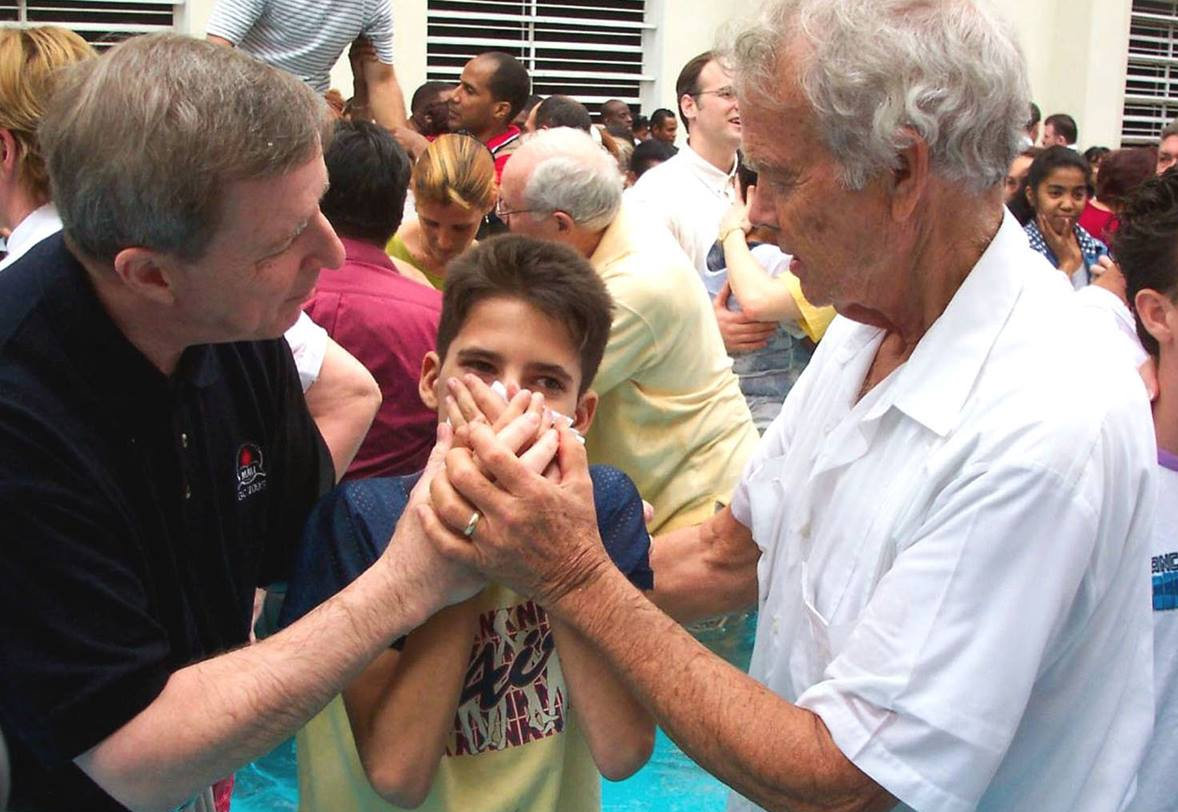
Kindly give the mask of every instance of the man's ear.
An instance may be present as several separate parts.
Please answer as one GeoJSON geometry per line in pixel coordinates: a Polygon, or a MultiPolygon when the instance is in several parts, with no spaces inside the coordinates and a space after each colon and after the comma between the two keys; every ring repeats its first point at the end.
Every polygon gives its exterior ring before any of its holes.
{"type": "Polygon", "coordinates": [[[928,145],[924,138],[913,132],[909,132],[911,142],[898,155],[899,164],[892,172],[892,185],[891,204],[893,221],[901,222],[905,221],[911,216],[924,197],[930,180],[929,153],[928,145]]]}
{"type": "Polygon", "coordinates": [[[1148,333],[1162,346],[1172,346],[1178,332],[1178,307],[1164,294],[1152,289],[1141,289],[1136,295],[1134,301],[1135,312],[1148,333]]]}
{"type": "Polygon", "coordinates": [[[418,385],[419,397],[427,409],[437,412],[439,403],[437,395],[437,387],[441,364],[438,354],[433,351],[428,351],[423,359],[418,385]]]}
{"type": "Polygon", "coordinates": [[[511,106],[509,102],[505,101],[498,101],[493,104],[492,109],[492,114],[496,119],[500,121],[505,125],[510,125],[512,121],[511,115],[511,106]]]}
{"type": "Polygon", "coordinates": [[[679,104],[686,124],[698,117],[698,105],[695,97],[685,93],[679,99],[679,104]]]}
{"type": "Polygon", "coordinates": [[[553,217],[557,225],[558,232],[571,232],[575,225],[575,221],[565,212],[557,210],[553,213],[553,217]]]}
{"type": "Polygon", "coordinates": [[[116,274],[124,284],[135,293],[164,306],[172,306],[176,303],[175,286],[175,275],[181,271],[155,251],[140,247],[132,247],[121,250],[114,258],[114,269],[116,274]]]}
{"type": "Polygon", "coordinates": [[[583,435],[587,432],[594,418],[599,399],[597,393],[591,389],[584,392],[579,398],[573,418],[573,423],[572,427],[583,435]]]}

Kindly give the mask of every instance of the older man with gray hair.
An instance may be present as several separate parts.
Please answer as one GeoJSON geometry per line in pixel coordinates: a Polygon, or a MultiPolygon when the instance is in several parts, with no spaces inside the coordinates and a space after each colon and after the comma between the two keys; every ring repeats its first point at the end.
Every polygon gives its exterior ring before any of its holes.
{"type": "Polygon", "coordinates": [[[761,175],[752,220],[774,227],[808,298],[840,313],[747,467],[729,506],[704,524],[655,539],[656,602],[680,618],[758,603],[760,612],[749,677],[711,655],[611,569],[593,527],[582,453],[563,435],[557,481],[526,474],[483,426],[471,430],[472,448],[450,451],[444,476],[434,479],[428,533],[444,552],[529,595],[590,640],[685,751],[736,790],[729,809],[854,810],[1116,810],[1128,803],[1152,721],[1150,583],[1144,568],[1153,503],[1154,444],[1146,395],[1135,373],[1085,321],[1068,284],[1033,253],[1001,201],[1004,171],[1018,148],[1028,103],[1024,61],[1009,27],[977,0],[777,0],[735,42],[733,53],[747,156],[761,175]],[[471,541],[457,534],[474,505],[485,517],[471,541]]]}
{"type": "Polygon", "coordinates": [[[605,354],[592,385],[600,397],[587,448],[593,462],[612,465],[627,473],[654,508],[652,531],[669,530],[702,522],[715,512],[717,503],[725,503],[758,437],[707,302],[699,294],[693,269],[671,237],[660,230],[640,230],[622,206],[622,180],[615,161],[584,132],[566,127],[540,131],[515,153],[504,172],[498,212],[512,232],[566,243],[588,258],[605,282],[616,306],[605,354]]]}
{"type": "Polygon", "coordinates": [[[413,518],[401,524],[387,555],[348,588],[285,631],[246,648],[255,587],[285,580],[309,507],[331,479],[332,465],[304,403],[291,353],[280,337],[295,320],[321,269],[340,265],[344,250],[318,207],[328,179],[321,152],[331,126],[322,100],[295,78],[229,49],[184,37],[158,35],[132,39],[67,70],[37,132],[64,232],[44,239],[0,275],[0,518],[5,534],[0,566],[11,587],[0,591],[0,723],[13,762],[11,808],[25,810],[212,810],[214,784],[291,735],[379,653],[449,600],[467,598],[480,584],[437,556],[413,518]]]}

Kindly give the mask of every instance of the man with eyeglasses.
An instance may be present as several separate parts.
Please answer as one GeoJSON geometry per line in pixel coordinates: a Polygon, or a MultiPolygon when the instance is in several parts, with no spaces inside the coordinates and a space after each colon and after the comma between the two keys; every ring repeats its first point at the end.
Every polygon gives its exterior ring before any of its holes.
{"type": "Polygon", "coordinates": [[[566,127],[539,131],[517,151],[504,170],[497,212],[513,233],[561,242],[579,251],[600,274],[615,304],[605,354],[592,384],[599,397],[594,430],[587,437],[587,451],[592,462],[616,466],[632,478],[644,499],[654,505],[651,533],[697,524],[711,517],[727,500],[758,437],[706,300],[697,292],[694,272],[674,242],[662,229],[642,228],[622,202],[622,185],[615,161],[584,132],[566,127]]]}
{"type": "MultiPolygon", "coordinates": [[[[707,269],[707,255],[716,238],[720,222],[736,198],[734,181],[738,160],[737,151],[741,142],[741,119],[731,73],[712,51],[707,51],[690,60],[681,71],[676,83],[679,111],[688,133],[687,145],[673,158],[645,173],[627,193],[628,203],[668,228],[701,276],[707,269]]],[[[776,323],[753,321],[724,307],[714,308],[726,348],[731,352],[742,352],[762,348],[776,328],[776,323]]]]}

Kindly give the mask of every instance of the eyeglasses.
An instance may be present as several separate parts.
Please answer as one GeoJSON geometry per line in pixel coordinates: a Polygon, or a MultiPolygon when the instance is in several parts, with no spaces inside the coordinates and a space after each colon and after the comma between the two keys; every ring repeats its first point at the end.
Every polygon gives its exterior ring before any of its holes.
{"type": "Polygon", "coordinates": [[[501,198],[496,201],[495,210],[496,215],[506,223],[506,218],[514,214],[529,213],[535,210],[513,210],[505,207],[502,198],[501,198]]]}
{"type": "Polygon", "coordinates": [[[712,90],[704,90],[698,91],[692,95],[696,97],[709,94],[713,94],[725,101],[734,101],[737,97],[736,89],[732,86],[725,86],[718,89],[712,90]]]}

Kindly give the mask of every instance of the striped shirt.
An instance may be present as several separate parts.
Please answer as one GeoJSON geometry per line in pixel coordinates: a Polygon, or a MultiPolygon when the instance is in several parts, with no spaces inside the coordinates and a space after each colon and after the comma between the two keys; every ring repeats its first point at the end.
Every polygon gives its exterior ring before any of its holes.
{"type": "Polygon", "coordinates": [[[361,34],[371,40],[380,61],[386,64],[393,63],[393,30],[391,0],[217,0],[208,24],[207,33],[227,40],[258,60],[298,76],[320,94],[329,90],[329,72],[346,48],[361,34]]]}

